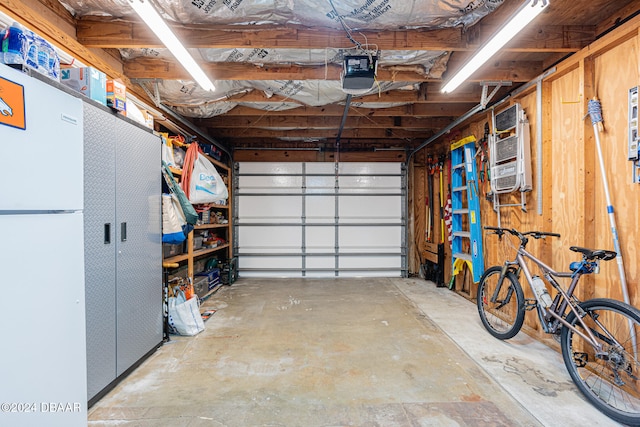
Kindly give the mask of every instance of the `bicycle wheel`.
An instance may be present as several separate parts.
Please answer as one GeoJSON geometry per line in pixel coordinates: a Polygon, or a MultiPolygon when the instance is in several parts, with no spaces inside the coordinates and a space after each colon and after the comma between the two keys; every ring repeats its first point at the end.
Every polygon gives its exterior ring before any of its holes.
{"type": "Polygon", "coordinates": [[[511,338],[517,334],[521,328],[525,318],[524,303],[524,295],[521,287],[515,275],[511,272],[507,272],[501,284],[499,283],[502,267],[494,266],[485,271],[480,280],[477,293],[477,308],[483,324],[490,334],[499,339],[505,340],[511,338]]]}
{"type": "MultiPolygon", "coordinates": [[[[582,319],[590,331],[602,346],[603,354],[597,354],[591,344],[584,338],[566,326],[561,329],[561,345],[564,362],[573,380],[579,389],[594,406],[611,418],[624,424],[640,426],[640,363],[638,359],[640,355],[640,311],[622,302],[609,299],[592,299],[579,304],[586,314],[582,319]]],[[[570,313],[566,320],[579,331],[586,333],[574,314],[570,313]]]]}

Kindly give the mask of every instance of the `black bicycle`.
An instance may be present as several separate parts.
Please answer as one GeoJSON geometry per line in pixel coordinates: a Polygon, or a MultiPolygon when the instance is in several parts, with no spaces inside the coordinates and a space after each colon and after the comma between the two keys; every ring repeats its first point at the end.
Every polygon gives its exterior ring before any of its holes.
{"type": "Polygon", "coordinates": [[[537,239],[548,237],[561,237],[556,233],[533,231],[522,233],[514,229],[494,227],[483,227],[502,238],[507,233],[518,238],[520,242],[513,260],[506,260],[503,265],[489,268],[480,279],[477,295],[477,307],[483,325],[494,337],[504,340],[515,336],[522,327],[526,311],[536,310],[543,330],[559,339],[565,365],[577,387],[594,406],[611,418],[624,424],[640,426],[640,367],[637,337],[640,330],[640,311],[625,303],[612,299],[600,298],[581,301],[573,294],[582,275],[599,272],[599,262],[614,259],[617,253],[606,250],[595,250],[573,246],[569,249],[582,255],[582,260],[571,263],[569,272],[557,272],[525,249],[530,237],[537,239]],[[525,299],[520,282],[522,274],[534,293],[534,299],[525,299]],[[533,275],[524,260],[531,260],[543,277],[533,275]],[[570,279],[569,287],[564,289],[555,278],[570,279]],[[555,293],[552,298],[545,283],[550,284],[555,293]]]}

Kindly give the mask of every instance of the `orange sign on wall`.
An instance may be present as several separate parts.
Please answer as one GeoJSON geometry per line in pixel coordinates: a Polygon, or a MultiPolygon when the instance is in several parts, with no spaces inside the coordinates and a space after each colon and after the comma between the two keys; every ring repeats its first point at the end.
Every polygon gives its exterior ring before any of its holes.
{"type": "Polygon", "coordinates": [[[1,77],[0,78],[0,124],[1,124],[21,129],[25,129],[26,125],[25,114],[25,108],[24,87],[21,85],[1,77]]]}

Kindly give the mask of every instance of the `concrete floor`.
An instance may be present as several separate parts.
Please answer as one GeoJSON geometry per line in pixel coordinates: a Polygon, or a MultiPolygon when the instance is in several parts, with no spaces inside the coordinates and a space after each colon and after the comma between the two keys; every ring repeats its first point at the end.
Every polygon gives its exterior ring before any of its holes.
{"type": "Polygon", "coordinates": [[[420,279],[243,279],[215,293],[202,307],[219,310],[205,323],[207,329],[196,337],[174,337],[89,410],[89,426],[223,426],[230,427],[269,426],[363,426],[401,427],[432,426],[606,426],[617,425],[586,402],[572,384],[559,354],[522,333],[505,343],[495,339],[482,328],[474,305],[457,294],[420,279]]]}

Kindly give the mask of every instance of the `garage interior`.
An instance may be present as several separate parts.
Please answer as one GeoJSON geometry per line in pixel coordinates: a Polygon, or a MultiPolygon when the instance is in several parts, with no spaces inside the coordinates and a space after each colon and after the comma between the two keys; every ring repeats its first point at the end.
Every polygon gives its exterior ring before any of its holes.
{"type": "MultiPolygon", "coordinates": [[[[88,425],[363,426],[477,425],[615,425],[581,396],[563,366],[559,343],[541,328],[535,311],[527,311],[522,332],[509,341],[497,341],[482,328],[475,305],[481,272],[513,255],[512,242],[469,227],[473,224],[560,233],[561,238],[532,241],[527,249],[563,272],[576,258],[569,246],[618,250],[621,261],[601,264],[600,274],[585,277],[576,295],[579,299],[612,298],[638,307],[638,252],[640,197],[640,154],[637,143],[637,90],[640,80],[640,1],[533,0],[437,1],[402,0],[180,1],[158,0],[151,2],[216,87],[205,91],[124,0],[4,0],[0,6],[0,28],[16,22],[52,43],[63,67],[93,67],[125,85],[132,107],[127,118],[135,121],[138,109],[178,148],[198,143],[218,170],[228,189],[228,201],[206,208],[222,221],[214,226],[197,224],[177,253],[163,251],[162,264],[152,266],[154,278],[163,283],[183,277],[194,281],[213,257],[225,282],[201,294],[201,311],[214,310],[201,333],[192,337],[172,335],[144,350],[127,367],[89,387],[88,425]],[[455,89],[445,94],[441,89],[523,5],[545,5],[543,12],[455,89]],[[474,169],[466,174],[476,184],[477,207],[466,199],[456,208],[455,149],[472,144],[474,169]],[[499,142],[518,136],[518,156],[501,163],[496,157],[499,142]],[[604,126],[597,135],[588,116],[590,99],[601,102],[604,126]],[[368,65],[364,84],[347,69],[356,58],[368,65]],[[211,250],[196,246],[212,234],[218,243],[211,250]],[[475,220],[455,221],[459,209],[471,211],[475,220]],[[512,177],[507,170],[512,160],[526,170],[512,177]],[[609,217],[614,205],[617,225],[613,232],[609,217]],[[595,140],[602,138],[603,153],[599,156],[595,140]],[[518,125],[500,127],[517,115],[518,125]]],[[[99,323],[101,299],[86,308],[99,323]]],[[[102,334],[87,334],[87,343],[104,341],[102,334]]],[[[172,167],[178,182],[183,172],[172,167]]],[[[526,299],[533,293],[523,285],[526,299]]]]}

